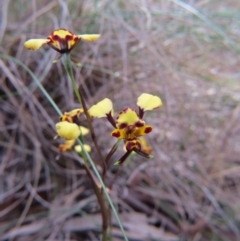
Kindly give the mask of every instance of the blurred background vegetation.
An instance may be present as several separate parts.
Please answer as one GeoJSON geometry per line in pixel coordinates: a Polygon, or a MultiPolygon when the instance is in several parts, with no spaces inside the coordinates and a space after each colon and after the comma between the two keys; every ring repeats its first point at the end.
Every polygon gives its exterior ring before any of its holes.
{"type": "MultiPolygon", "coordinates": [[[[223,240],[229,241],[240,240],[240,137],[240,67],[240,30],[240,1],[236,0],[171,0],[114,0],[87,0],[83,1],[71,0],[0,0],[0,179],[0,240],[25,240],[99,240],[101,219],[98,206],[89,181],[81,165],[77,162],[75,154],[67,153],[56,160],[58,153],[58,141],[52,139],[55,135],[54,123],[58,121],[58,115],[26,70],[26,66],[30,68],[63,112],[79,107],[72,90],[70,82],[60,61],[55,64],[51,63],[57,56],[56,52],[47,46],[36,52],[26,50],[23,45],[28,38],[45,38],[54,30],[60,27],[69,29],[77,34],[101,34],[101,38],[95,43],[82,42],[72,51],[72,55],[82,63],[82,68],[74,66],[77,82],[84,92],[88,107],[106,97],[113,101],[116,113],[128,106],[135,108],[137,97],[144,92],[160,96],[164,104],[162,108],[146,115],[146,122],[154,126],[154,130],[147,139],[152,147],[154,158],[149,160],[135,156],[122,167],[112,167],[108,173],[107,184],[111,189],[110,193],[130,240],[144,241],[149,240],[169,241],[192,240],[196,241],[223,240]]],[[[104,119],[94,122],[98,141],[105,156],[115,141],[109,135],[111,128],[104,119]]],[[[116,222],[113,217],[112,240],[124,240],[116,222]]],[[[122,153],[121,148],[112,159],[113,164],[122,153]]],[[[93,149],[92,153],[93,159],[98,157],[93,149]]],[[[90,137],[86,142],[92,143],[90,137]]]]}

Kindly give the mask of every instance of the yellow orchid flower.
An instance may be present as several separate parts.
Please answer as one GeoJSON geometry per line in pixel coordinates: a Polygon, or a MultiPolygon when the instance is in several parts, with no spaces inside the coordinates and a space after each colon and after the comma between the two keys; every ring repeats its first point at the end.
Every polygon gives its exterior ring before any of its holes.
{"type": "MultiPolygon", "coordinates": [[[[86,129],[88,128],[82,126],[78,126],[77,124],[66,121],[61,121],[56,124],[56,131],[58,135],[59,136],[65,139],[65,143],[59,145],[59,148],[60,152],[64,152],[68,151],[72,149],[75,143],[77,138],[81,135],[83,135],[83,136],[89,133],[89,129],[86,129]]],[[[89,150],[89,146],[86,145],[87,150],[89,150]]]]}
{"type": "Polygon", "coordinates": [[[153,127],[149,125],[145,124],[145,122],[141,120],[140,119],[135,111],[129,108],[128,108],[121,112],[120,113],[117,119],[116,129],[111,132],[111,136],[124,140],[124,144],[128,154],[124,154],[123,157],[115,164],[120,164],[124,162],[124,161],[133,151],[139,154],[148,158],[152,157],[151,156],[143,150],[141,142],[139,138],[149,133],[153,130],[153,127]],[[120,123],[117,122],[120,120],[120,123]]]}
{"type": "Polygon", "coordinates": [[[68,30],[62,28],[60,29],[55,30],[45,39],[31,39],[25,42],[24,44],[25,48],[29,49],[30,50],[37,50],[43,46],[45,44],[47,44],[52,48],[61,54],[65,54],[70,53],[72,49],[76,46],[79,41],[82,40],[90,42],[93,42],[100,38],[100,34],[90,34],[76,35],[71,32],[68,30]]]}
{"type": "MultiPolygon", "coordinates": [[[[134,151],[138,152],[142,152],[142,147],[141,142],[139,139],[139,137],[143,136],[149,133],[153,130],[152,126],[145,124],[145,122],[139,118],[139,117],[135,110],[134,110],[130,108],[127,108],[121,112],[117,118],[116,123],[116,129],[112,131],[111,136],[115,137],[119,139],[123,139],[125,143],[125,146],[126,150],[130,152],[134,151]]],[[[146,154],[148,153],[143,153],[146,154]]]]}
{"type": "MultiPolygon", "coordinates": [[[[162,106],[162,102],[160,98],[151,94],[143,93],[138,97],[137,104],[139,108],[139,114],[134,109],[130,108],[126,108],[120,112],[115,121],[113,118],[113,109],[112,102],[106,98],[90,108],[88,111],[90,116],[98,118],[106,117],[108,121],[112,124],[115,129],[111,132],[111,136],[118,138],[120,140],[124,140],[125,147],[127,151],[120,159],[116,164],[120,164],[124,162],[129,155],[133,152],[135,152],[145,157],[150,158],[151,147],[146,148],[146,143],[142,141],[141,137],[151,132],[154,128],[150,125],[147,125],[142,119],[144,112],[149,110],[153,110],[162,106]]],[[[117,148],[112,148],[109,154],[110,157],[117,148]]]]}

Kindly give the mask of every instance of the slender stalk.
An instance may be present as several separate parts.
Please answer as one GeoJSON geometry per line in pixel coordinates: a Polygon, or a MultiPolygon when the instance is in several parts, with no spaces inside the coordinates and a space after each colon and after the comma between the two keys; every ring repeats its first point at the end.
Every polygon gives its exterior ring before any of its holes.
{"type": "Polygon", "coordinates": [[[64,57],[64,66],[71,80],[74,92],[80,104],[82,104],[83,109],[88,123],[92,139],[98,153],[103,165],[103,175],[102,173],[103,181],[105,178],[106,172],[107,166],[106,168],[106,163],[103,157],[100,149],[96,140],[96,137],[93,126],[92,125],[91,117],[89,115],[83,96],[80,89],[78,89],[73,73],[73,70],[71,60],[69,54],[66,54],[62,57],[64,57]]]}
{"type": "Polygon", "coordinates": [[[93,186],[94,191],[97,198],[98,202],[99,203],[102,215],[102,241],[107,241],[107,234],[109,215],[108,209],[107,209],[104,195],[103,194],[99,188],[94,180],[94,179],[91,172],[87,166],[85,165],[83,165],[88,176],[91,181],[91,182],[93,186]]]}
{"type": "Polygon", "coordinates": [[[107,190],[106,186],[105,186],[101,177],[94,163],[89,154],[84,147],[82,143],[78,140],[78,142],[81,146],[83,151],[91,165],[95,174],[97,177],[104,192],[109,204],[113,211],[114,215],[115,216],[122,233],[125,240],[125,241],[129,241],[126,234],[121,221],[119,218],[118,214],[110,197],[107,190]]]}
{"type": "Polygon", "coordinates": [[[71,80],[73,89],[75,94],[77,98],[81,105],[81,102],[82,104],[81,96],[78,90],[75,79],[73,73],[73,71],[71,62],[69,54],[64,54],[63,57],[63,61],[64,59],[63,63],[66,70],[71,80]]]}
{"type": "MultiPolygon", "coordinates": [[[[67,72],[71,80],[74,92],[80,104],[82,104],[83,109],[87,120],[94,144],[102,161],[103,165],[103,177],[105,177],[106,171],[106,164],[104,160],[99,147],[96,140],[93,127],[92,124],[91,118],[88,113],[87,109],[83,96],[78,89],[76,83],[73,73],[73,70],[71,60],[69,55],[67,54],[65,57],[64,65],[67,72]]],[[[94,190],[96,196],[99,204],[100,206],[102,217],[102,241],[107,241],[107,236],[108,222],[109,224],[108,217],[108,206],[106,203],[105,197],[103,192],[98,187],[96,183],[92,177],[87,165],[85,165],[85,169],[88,175],[91,180],[94,190]]]]}

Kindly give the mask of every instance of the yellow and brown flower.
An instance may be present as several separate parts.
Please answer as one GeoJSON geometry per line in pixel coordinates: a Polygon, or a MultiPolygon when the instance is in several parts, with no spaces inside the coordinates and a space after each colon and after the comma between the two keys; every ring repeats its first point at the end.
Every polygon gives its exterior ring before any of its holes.
{"type": "Polygon", "coordinates": [[[116,124],[117,128],[116,129],[112,131],[111,135],[116,138],[126,140],[126,150],[129,151],[133,149],[134,148],[141,149],[141,144],[137,140],[138,137],[143,136],[151,132],[153,128],[149,125],[146,125],[144,121],[139,118],[135,110],[128,108],[121,112],[117,118],[116,124]]]}
{"type": "MultiPolygon", "coordinates": [[[[145,136],[153,130],[153,127],[149,125],[145,124],[145,122],[144,121],[140,119],[135,110],[131,109],[130,107],[119,113],[116,123],[117,128],[116,129],[112,131],[111,136],[124,140],[124,142],[127,153],[135,152],[143,156],[148,158],[152,156],[142,150],[142,146],[139,137],[145,136]]],[[[124,162],[124,160],[130,155],[126,154],[115,164],[120,164],[124,162]]]]}
{"type": "MultiPolygon", "coordinates": [[[[65,142],[64,143],[59,145],[59,148],[60,152],[65,152],[71,150],[75,144],[75,143],[77,139],[81,134],[83,136],[89,133],[88,129],[75,123],[75,118],[81,114],[81,110],[83,109],[76,109],[74,110],[69,112],[65,112],[63,116],[60,117],[61,122],[56,123],[56,129],[57,135],[65,140],[65,142]]],[[[86,145],[84,145],[86,150],[91,150],[90,146],[86,145]]],[[[79,146],[75,151],[79,152],[79,146]]]]}
{"type": "Polygon", "coordinates": [[[145,123],[142,119],[145,111],[152,110],[158,108],[162,106],[162,102],[160,98],[146,93],[144,93],[138,97],[137,104],[139,108],[139,114],[133,109],[127,108],[120,112],[115,122],[113,118],[113,112],[112,103],[109,99],[105,99],[101,101],[89,109],[90,116],[97,118],[106,117],[108,121],[112,124],[115,129],[111,132],[111,136],[115,137],[121,140],[124,140],[125,147],[127,152],[124,154],[116,164],[121,164],[133,151],[145,157],[149,158],[151,157],[149,149],[147,151],[143,148],[144,144],[141,139],[141,137],[146,135],[152,131],[153,127],[145,123]]]}
{"type": "Polygon", "coordinates": [[[31,50],[37,50],[45,44],[47,44],[55,50],[61,54],[70,53],[71,51],[77,44],[80,40],[84,40],[90,42],[96,41],[100,36],[99,34],[90,34],[76,35],[71,32],[68,30],[62,28],[54,31],[45,39],[31,39],[25,42],[24,46],[28,49],[31,50]]]}

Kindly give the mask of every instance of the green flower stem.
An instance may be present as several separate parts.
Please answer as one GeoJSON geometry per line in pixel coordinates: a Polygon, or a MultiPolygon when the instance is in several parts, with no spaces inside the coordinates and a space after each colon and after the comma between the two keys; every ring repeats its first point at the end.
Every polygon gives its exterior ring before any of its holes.
{"type": "Polygon", "coordinates": [[[73,89],[76,96],[80,104],[82,104],[82,97],[79,92],[77,87],[75,79],[73,74],[73,70],[70,58],[70,55],[68,54],[64,54],[63,56],[63,60],[64,66],[67,72],[70,77],[72,84],[73,89]]]}

